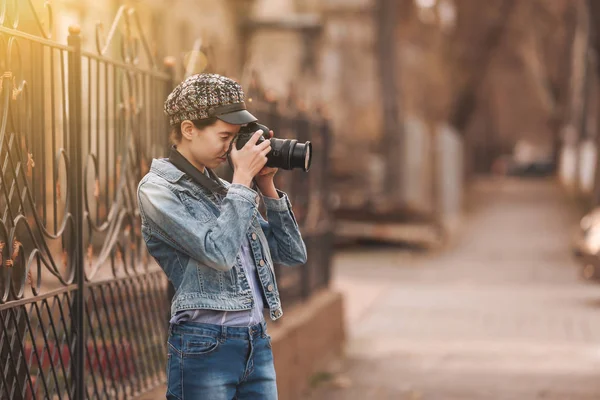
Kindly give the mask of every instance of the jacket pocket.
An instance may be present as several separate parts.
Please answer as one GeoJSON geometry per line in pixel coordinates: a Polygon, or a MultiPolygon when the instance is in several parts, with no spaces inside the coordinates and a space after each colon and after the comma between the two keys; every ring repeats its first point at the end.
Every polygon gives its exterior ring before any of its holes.
{"type": "Polygon", "coordinates": [[[184,190],[179,192],[179,197],[189,213],[193,216],[195,220],[202,222],[208,222],[210,219],[215,217],[209,206],[206,202],[210,201],[199,194],[195,193],[188,190],[184,190]]]}
{"type": "Polygon", "coordinates": [[[197,262],[197,269],[201,292],[210,295],[214,295],[220,297],[234,294],[239,292],[239,279],[238,275],[239,271],[239,267],[236,265],[228,271],[219,271],[201,264],[197,262]]]}
{"type": "Polygon", "coordinates": [[[205,294],[214,295],[218,295],[222,294],[224,285],[225,275],[230,273],[227,271],[219,271],[209,267],[197,263],[197,270],[200,287],[201,292],[205,294]]]}

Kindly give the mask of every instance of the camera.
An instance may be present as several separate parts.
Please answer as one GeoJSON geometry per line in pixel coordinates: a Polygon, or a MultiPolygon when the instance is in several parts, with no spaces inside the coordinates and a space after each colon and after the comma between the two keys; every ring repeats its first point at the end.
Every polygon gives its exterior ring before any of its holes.
{"type": "Polygon", "coordinates": [[[269,138],[269,133],[270,129],[266,126],[255,122],[251,122],[241,128],[238,134],[235,147],[239,150],[244,146],[256,131],[262,130],[263,134],[259,139],[257,144],[261,143],[265,140],[270,140],[272,149],[267,155],[267,160],[266,167],[278,168],[288,170],[300,168],[306,173],[310,168],[312,157],[312,145],[310,141],[304,143],[300,143],[294,139],[287,139],[269,138]]]}

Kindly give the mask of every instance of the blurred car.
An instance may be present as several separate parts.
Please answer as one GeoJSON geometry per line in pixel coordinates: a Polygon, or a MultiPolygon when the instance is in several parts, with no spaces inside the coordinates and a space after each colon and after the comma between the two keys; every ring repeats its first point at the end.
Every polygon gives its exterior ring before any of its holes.
{"type": "Polygon", "coordinates": [[[555,170],[555,165],[552,160],[544,159],[523,163],[514,163],[509,167],[508,174],[509,176],[528,177],[547,177],[553,175],[555,170]]]}
{"type": "Polygon", "coordinates": [[[529,178],[539,178],[552,176],[555,172],[556,166],[553,160],[545,158],[525,161],[516,161],[512,155],[502,155],[496,159],[492,167],[493,172],[500,175],[529,178]]]}
{"type": "Polygon", "coordinates": [[[572,250],[574,255],[582,266],[582,276],[588,280],[600,280],[600,207],[597,207],[583,217],[581,220],[573,241],[572,250]]]}

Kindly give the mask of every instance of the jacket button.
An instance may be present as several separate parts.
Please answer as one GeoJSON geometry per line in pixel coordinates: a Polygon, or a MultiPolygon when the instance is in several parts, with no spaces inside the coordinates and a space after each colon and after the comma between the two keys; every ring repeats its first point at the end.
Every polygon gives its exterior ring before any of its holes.
{"type": "Polygon", "coordinates": [[[253,238],[251,239],[255,241],[257,239],[257,235],[254,233],[252,233],[251,237],[253,238]]]}
{"type": "Polygon", "coordinates": [[[259,264],[260,266],[264,266],[265,264],[264,260],[260,260],[259,264]]]}
{"type": "Polygon", "coordinates": [[[267,288],[268,291],[271,292],[272,292],[274,288],[272,284],[269,284],[267,288]]]}
{"type": "Polygon", "coordinates": [[[282,311],[279,309],[277,309],[274,313],[275,317],[278,318],[282,315],[282,311]]]}

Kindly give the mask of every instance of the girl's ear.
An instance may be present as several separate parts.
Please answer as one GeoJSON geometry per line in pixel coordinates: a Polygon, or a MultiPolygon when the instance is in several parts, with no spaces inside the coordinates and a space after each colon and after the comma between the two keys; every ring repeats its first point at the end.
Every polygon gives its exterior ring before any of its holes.
{"type": "Polygon", "coordinates": [[[185,120],[181,122],[181,129],[182,137],[191,140],[194,134],[194,125],[191,121],[187,120],[185,120]]]}

